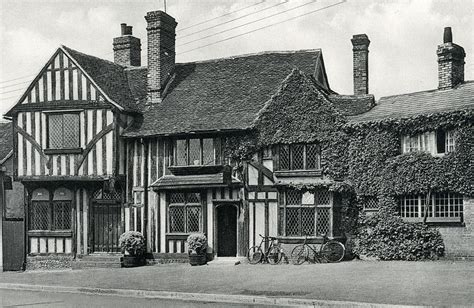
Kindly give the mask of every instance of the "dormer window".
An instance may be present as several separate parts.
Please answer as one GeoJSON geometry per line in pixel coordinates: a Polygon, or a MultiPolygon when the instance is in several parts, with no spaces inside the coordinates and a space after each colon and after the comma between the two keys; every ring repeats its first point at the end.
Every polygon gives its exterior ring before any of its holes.
{"type": "Polygon", "coordinates": [[[55,150],[66,149],[76,149],[80,147],[80,126],[79,113],[49,113],[47,116],[48,125],[47,142],[47,148],[55,150]]]}
{"type": "Polygon", "coordinates": [[[295,144],[285,145],[283,144],[279,146],[279,164],[280,170],[320,170],[320,148],[319,144],[309,143],[311,144],[295,144]]]}
{"type": "Polygon", "coordinates": [[[197,166],[216,165],[219,158],[219,150],[218,143],[212,138],[188,138],[184,139],[176,139],[174,142],[174,157],[173,166],[197,166]]]}
{"type": "Polygon", "coordinates": [[[430,153],[434,155],[444,154],[455,150],[455,133],[452,131],[447,131],[440,129],[436,131],[426,132],[411,136],[402,136],[402,153],[415,152],[425,152],[430,153]]]}

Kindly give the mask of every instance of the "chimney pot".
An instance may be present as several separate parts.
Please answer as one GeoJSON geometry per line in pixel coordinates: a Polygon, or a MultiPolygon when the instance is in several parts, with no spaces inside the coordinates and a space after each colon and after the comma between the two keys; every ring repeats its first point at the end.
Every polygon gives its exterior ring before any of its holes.
{"type": "Polygon", "coordinates": [[[443,42],[446,43],[452,43],[453,39],[452,41],[452,31],[451,27],[445,27],[444,30],[443,42]]]}
{"type": "Polygon", "coordinates": [[[121,23],[121,34],[122,36],[125,35],[127,24],[125,23],[121,23]]]}
{"type": "Polygon", "coordinates": [[[132,35],[133,27],[131,26],[126,26],[125,31],[125,33],[123,34],[128,35],[132,35]]]}

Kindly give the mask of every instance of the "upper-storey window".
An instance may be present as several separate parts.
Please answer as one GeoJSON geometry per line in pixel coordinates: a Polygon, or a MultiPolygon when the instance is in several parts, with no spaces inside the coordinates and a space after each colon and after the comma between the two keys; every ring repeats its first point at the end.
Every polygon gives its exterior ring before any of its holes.
{"type": "Polygon", "coordinates": [[[205,165],[216,165],[219,159],[219,150],[218,143],[212,138],[192,138],[188,139],[178,139],[174,141],[174,166],[205,165]]]}
{"type": "Polygon", "coordinates": [[[48,149],[65,149],[80,148],[80,136],[79,113],[52,113],[47,116],[48,120],[48,149]]]}
{"type": "Polygon", "coordinates": [[[280,170],[315,170],[320,169],[320,146],[317,144],[295,144],[285,145],[283,144],[279,146],[279,162],[280,170]]]}
{"type": "Polygon", "coordinates": [[[433,154],[443,154],[449,152],[455,151],[455,133],[452,131],[439,130],[435,131],[427,132],[411,136],[402,136],[402,153],[415,152],[425,152],[433,154]]]}

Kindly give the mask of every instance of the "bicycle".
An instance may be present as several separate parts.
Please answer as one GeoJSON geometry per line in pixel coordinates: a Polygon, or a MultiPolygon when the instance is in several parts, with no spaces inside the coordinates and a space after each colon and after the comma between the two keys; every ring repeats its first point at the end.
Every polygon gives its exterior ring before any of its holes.
{"type": "Polygon", "coordinates": [[[249,248],[247,254],[247,258],[250,264],[256,264],[260,262],[267,262],[273,265],[280,263],[282,256],[282,250],[278,241],[275,237],[270,237],[259,235],[262,239],[259,245],[253,246],[249,248]],[[262,249],[262,244],[270,242],[265,252],[262,249]]]}
{"type": "Polygon", "coordinates": [[[318,252],[316,245],[309,245],[307,242],[308,238],[308,234],[305,234],[305,239],[303,243],[294,247],[291,253],[291,258],[292,264],[299,265],[303,264],[306,261],[310,261],[309,257],[310,249],[313,253],[313,261],[319,263],[327,262],[330,263],[335,263],[339,262],[344,258],[345,252],[345,246],[341,243],[335,240],[329,240],[326,234],[322,234],[323,242],[318,252]]]}

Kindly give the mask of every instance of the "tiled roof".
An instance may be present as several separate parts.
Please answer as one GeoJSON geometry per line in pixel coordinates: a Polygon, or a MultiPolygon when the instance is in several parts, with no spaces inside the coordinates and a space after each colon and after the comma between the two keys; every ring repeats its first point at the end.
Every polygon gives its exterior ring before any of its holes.
{"type": "Polygon", "coordinates": [[[0,161],[2,161],[10,152],[13,148],[12,127],[12,126],[11,122],[0,122],[0,161]]]}
{"type": "Polygon", "coordinates": [[[74,58],[78,63],[105,93],[108,97],[127,111],[138,111],[138,109],[129,86],[127,79],[127,74],[123,67],[112,62],[82,53],[65,46],[60,47],[65,50],[70,56],[74,58]]]}
{"type": "MultiPolygon", "coordinates": [[[[285,78],[292,72],[293,68],[297,68],[308,74],[326,77],[315,70],[323,68],[320,50],[307,50],[303,51],[266,53],[200,62],[181,64],[176,65],[176,77],[170,86],[166,97],[161,103],[151,106],[143,112],[143,120],[137,122],[124,133],[126,137],[158,135],[205,131],[226,130],[237,130],[249,128],[259,112],[265,104],[276,92],[285,78]]],[[[327,80],[318,80],[318,84],[324,85],[327,80]]],[[[135,77],[140,73],[134,71],[135,77]]],[[[142,76],[147,76],[142,71],[142,76]]]]}
{"type": "Polygon", "coordinates": [[[347,115],[357,115],[369,111],[375,104],[375,99],[372,94],[362,95],[344,95],[332,94],[327,96],[334,105],[342,114],[347,115]]]}
{"type": "MultiPolygon", "coordinates": [[[[226,183],[224,177],[224,173],[217,173],[215,174],[186,175],[174,176],[176,175],[167,175],[163,176],[154,182],[151,186],[157,189],[173,189],[177,187],[186,188],[213,187],[222,187],[227,186],[232,183],[226,183]]],[[[232,176],[230,180],[234,184],[238,184],[241,182],[237,179],[232,176]]]]}
{"type": "Polygon", "coordinates": [[[433,90],[390,96],[382,97],[374,108],[367,112],[350,118],[352,123],[370,121],[377,121],[390,118],[405,118],[417,115],[468,109],[474,109],[474,81],[468,81],[452,89],[444,90],[433,90]]]}

